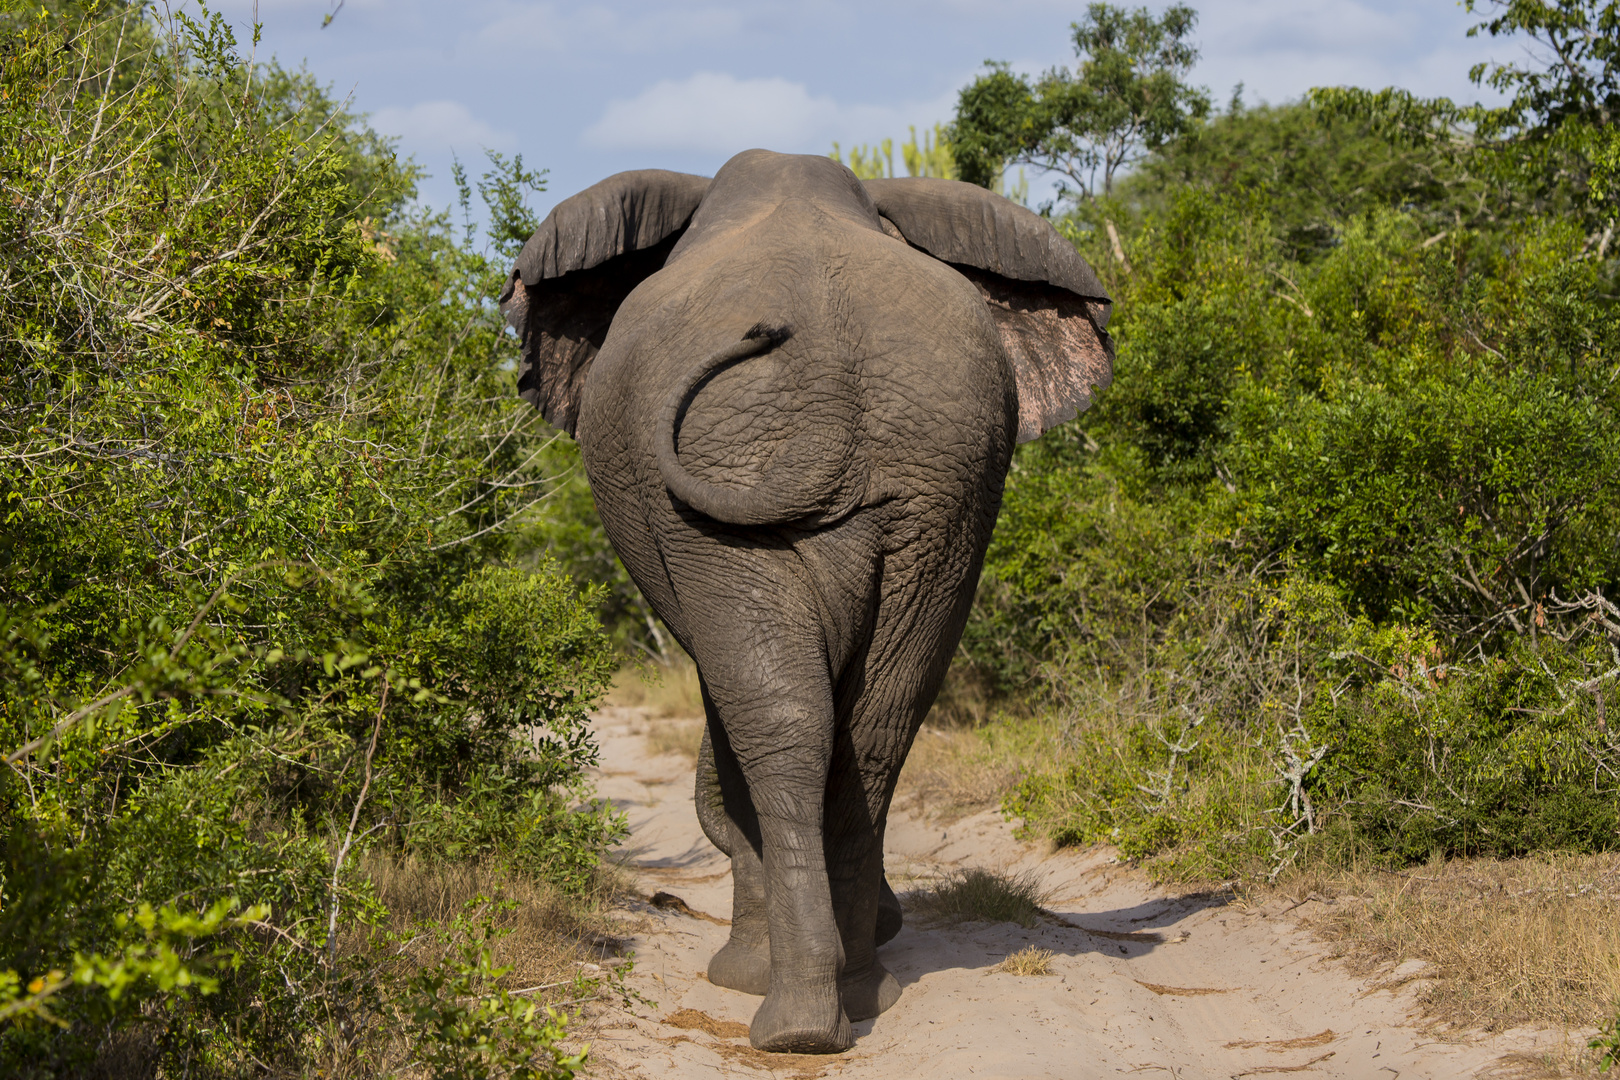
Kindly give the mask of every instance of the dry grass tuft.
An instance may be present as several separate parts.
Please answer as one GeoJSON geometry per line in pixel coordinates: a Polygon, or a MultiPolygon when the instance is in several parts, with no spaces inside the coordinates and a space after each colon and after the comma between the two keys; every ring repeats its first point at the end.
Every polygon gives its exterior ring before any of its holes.
{"type": "Polygon", "coordinates": [[[929,726],[944,730],[980,728],[988,723],[992,715],[992,694],[983,679],[978,677],[970,665],[953,664],[949,670],[926,720],[929,726]]]}
{"type": "Polygon", "coordinates": [[[997,807],[1023,774],[1032,768],[1050,764],[1056,732],[1015,718],[1005,710],[1014,703],[996,698],[968,665],[953,664],[927,717],[912,745],[898,781],[895,799],[911,809],[947,822],[997,807]]]}
{"type": "Polygon", "coordinates": [[[1008,956],[990,971],[1026,977],[1048,976],[1056,974],[1051,965],[1054,955],[1053,951],[1030,945],[1008,956]]]}
{"type": "Polygon", "coordinates": [[[676,664],[627,668],[620,671],[607,698],[608,704],[642,710],[647,723],[643,733],[649,753],[655,756],[674,754],[694,763],[698,756],[704,727],[701,682],[694,664],[684,658],[676,664]]]}
{"type": "Polygon", "coordinates": [[[1331,906],[1312,908],[1305,925],[1335,943],[1353,967],[1367,974],[1413,959],[1426,961],[1420,1000],[1433,1015],[1447,1022],[1494,1031],[1534,1021],[1588,1029],[1610,1022],[1620,1001],[1620,853],[1587,856],[1549,855],[1513,860],[1453,860],[1397,873],[1374,870],[1333,874],[1300,875],[1283,887],[1301,898],[1312,892],[1336,898],[1331,906]]]}
{"type": "Polygon", "coordinates": [[[1488,1070],[1479,1074],[1482,1080],[1565,1080],[1598,1076],[1602,1051],[1588,1046],[1585,1038],[1574,1039],[1566,1038],[1560,1045],[1538,1052],[1515,1052],[1498,1059],[1488,1070]]]}
{"type": "Polygon", "coordinates": [[[650,754],[657,756],[670,754],[685,758],[694,764],[699,756],[705,721],[698,719],[649,718],[643,736],[650,754]]]}
{"type": "Polygon", "coordinates": [[[448,925],[478,896],[517,903],[516,909],[494,914],[495,927],[512,932],[493,941],[491,948],[494,963],[514,968],[502,983],[514,987],[552,983],[572,977],[581,962],[599,962],[618,951],[612,924],[602,910],[615,887],[612,878],[604,874],[600,894],[582,901],[568,897],[548,883],[516,874],[494,863],[470,864],[434,863],[414,857],[399,858],[375,849],[362,857],[362,871],[371,879],[377,896],[388,909],[394,930],[405,931],[413,924],[448,925]]]}
{"type": "Polygon", "coordinates": [[[1045,913],[1043,907],[1047,893],[1033,873],[1009,874],[978,868],[949,871],[928,888],[909,894],[903,903],[906,910],[925,919],[958,921],[1012,922],[1027,928],[1034,927],[1045,913]]]}

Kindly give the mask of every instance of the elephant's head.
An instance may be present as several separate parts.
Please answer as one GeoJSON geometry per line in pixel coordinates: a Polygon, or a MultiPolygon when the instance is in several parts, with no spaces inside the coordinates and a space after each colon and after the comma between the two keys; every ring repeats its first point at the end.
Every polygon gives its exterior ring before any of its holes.
{"type": "MultiPolygon", "coordinates": [[[[659,170],[632,171],[615,175],[557,205],[520,253],[500,300],[501,310],[523,339],[519,390],[556,427],[574,433],[584,382],[621,303],[642,282],[691,244],[692,234],[724,227],[746,192],[756,197],[792,158],[750,150],[727,163],[715,179],[659,170]]],[[[969,183],[919,178],[861,181],[823,158],[806,165],[819,183],[835,168],[844,175],[836,182],[856,189],[856,204],[886,233],[952,267],[976,286],[994,320],[1017,378],[1019,442],[1027,441],[1087,408],[1094,390],[1110,384],[1114,349],[1106,329],[1112,303],[1090,267],[1047,221],[1023,207],[969,183]]]]}

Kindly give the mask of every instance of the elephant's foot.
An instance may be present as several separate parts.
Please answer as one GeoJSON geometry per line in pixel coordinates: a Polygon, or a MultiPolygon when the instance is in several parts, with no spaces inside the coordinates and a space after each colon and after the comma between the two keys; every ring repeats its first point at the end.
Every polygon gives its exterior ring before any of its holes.
{"type": "Polygon", "coordinates": [[[901,994],[901,987],[896,978],[879,963],[875,961],[864,974],[848,975],[840,979],[839,986],[840,995],[846,1015],[853,1021],[869,1019],[877,1016],[895,1004],[901,994]]]}
{"type": "Polygon", "coordinates": [[[711,959],[707,972],[709,983],[753,995],[763,996],[768,993],[770,985],[770,953],[768,940],[754,945],[733,938],[711,959]]]}
{"type": "Polygon", "coordinates": [[[881,886],[878,902],[874,939],[875,946],[881,946],[894,938],[903,926],[903,912],[897,897],[885,878],[880,880],[881,886]]]}
{"type": "Polygon", "coordinates": [[[850,1048],[854,1041],[849,1019],[842,1007],[835,987],[817,988],[778,988],[768,994],[754,1017],[750,1027],[750,1042],[754,1048],[764,1051],[782,1053],[838,1053],[850,1048]]]}

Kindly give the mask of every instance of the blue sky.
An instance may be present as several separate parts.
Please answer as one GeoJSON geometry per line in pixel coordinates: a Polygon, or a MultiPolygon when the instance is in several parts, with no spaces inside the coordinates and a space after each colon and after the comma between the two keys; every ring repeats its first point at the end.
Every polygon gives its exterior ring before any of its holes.
{"type": "MultiPolygon", "coordinates": [[[[733,153],[751,147],[825,154],[836,139],[846,147],[949,120],[957,92],[992,58],[1031,72],[1074,61],[1068,25],[1084,13],[1084,0],[607,0],[595,3],[504,0],[346,0],[327,29],[320,25],[337,0],[259,0],[260,56],[311,69],[428,169],[423,198],[442,207],[454,197],[449,168],[452,150],[477,173],[484,147],[523,155],[527,166],[549,168],[549,190],[535,201],[539,210],[613,172],[650,166],[710,174],[733,153]]],[[[1241,80],[1248,103],[1290,101],[1316,85],[1402,86],[1418,93],[1476,99],[1466,71],[1476,60],[1518,60],[1520,43],[1464,36],[1476,18],[1451,0],[1195,0],[1202,59],[1193,76],[1222,104],[1241,80]]],[[[217,0],[246,47],[254,0],[217,0]]],[[[1050,186],[1031,175],[1032,203],[1050,186]]]]}

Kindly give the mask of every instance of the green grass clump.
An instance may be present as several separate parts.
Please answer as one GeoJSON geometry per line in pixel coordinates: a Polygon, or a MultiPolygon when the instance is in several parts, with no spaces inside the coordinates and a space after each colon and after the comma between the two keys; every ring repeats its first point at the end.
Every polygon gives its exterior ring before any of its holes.
{"type": "Polygon", "coordinates": [[[909,896],[905,905],[908,910],[924,918],[953,921],[1010,922],[1027,928],[1035,926],[1044,912],[1043,904],[1046,894],[1037,877],[1031,872],[1012,874],[980,868],[968,868],[948,872],[927,888],[909,896]]]}

